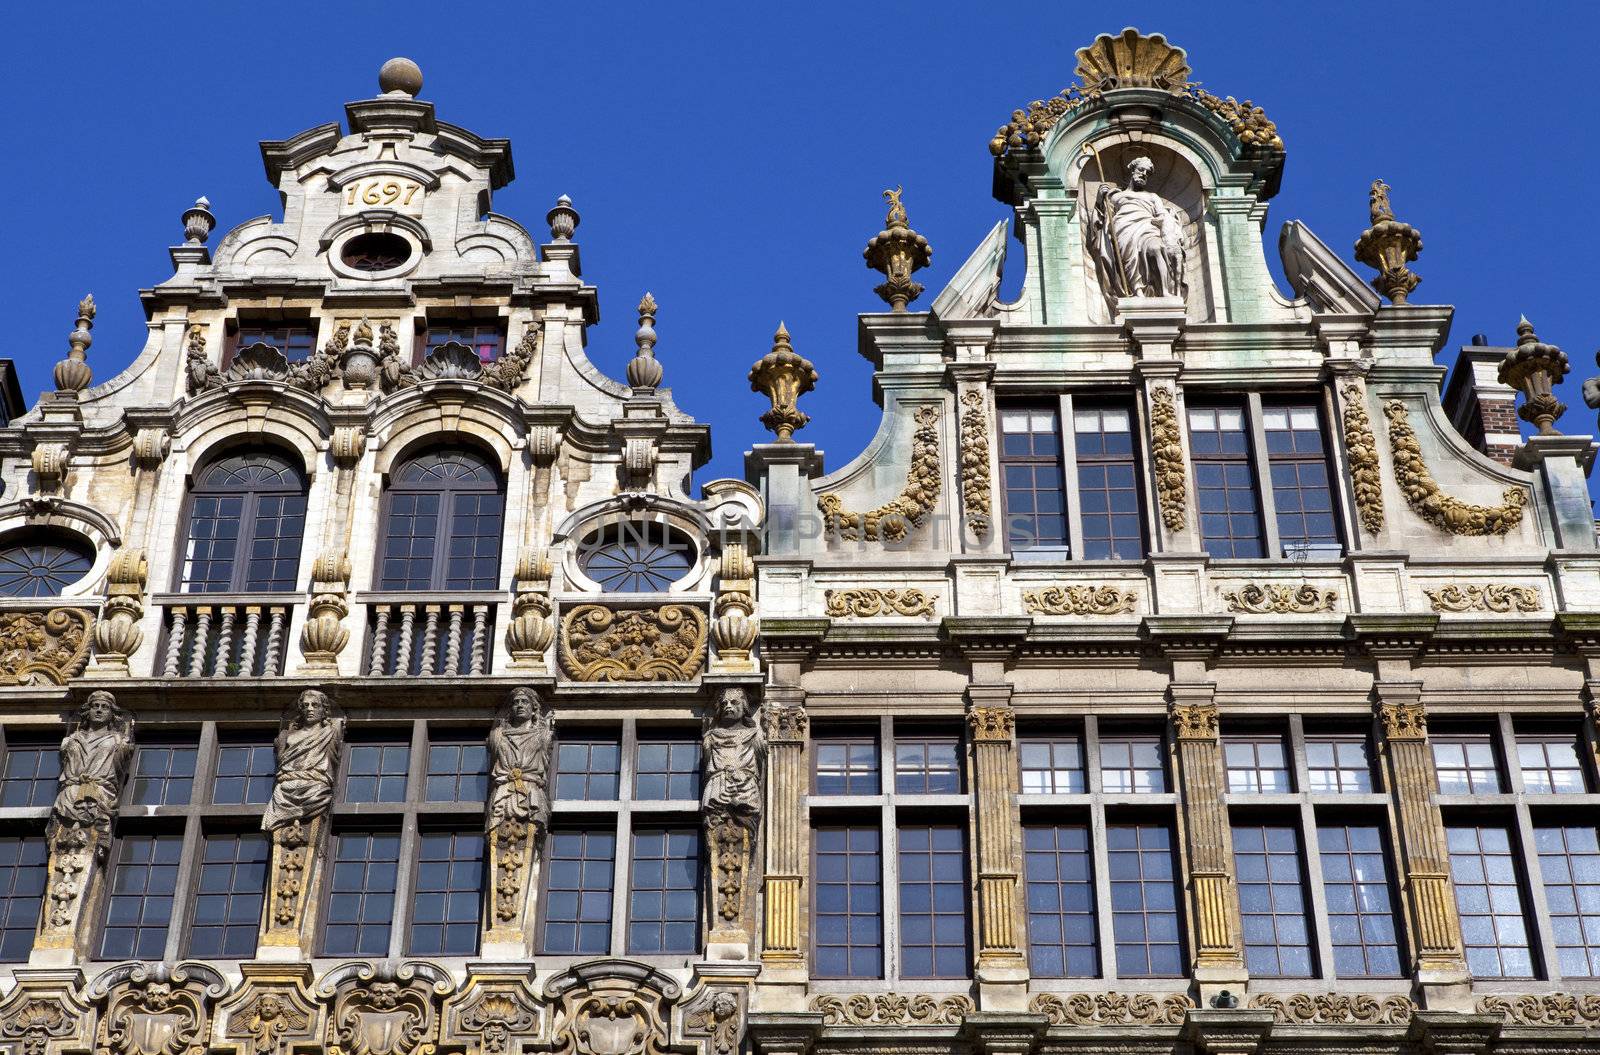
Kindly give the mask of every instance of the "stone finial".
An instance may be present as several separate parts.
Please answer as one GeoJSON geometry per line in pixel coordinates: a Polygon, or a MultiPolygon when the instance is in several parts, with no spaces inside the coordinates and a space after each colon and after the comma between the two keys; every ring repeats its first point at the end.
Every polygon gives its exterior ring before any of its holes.
{"type": "Polygon", "coordinates": [[[215,217],[209,208],[209,200],[201,195],[192,206],[182,214],[182,220],[186,243],[193,245],[205,245],[216,225],[215,217]]]}
{"type": "Polygon", "coordinates": [[[1421,282],[1421,277],[1405,266],[1407,262],[1416,260],[1422,247],[1421,234],[1411,225],[1396,220],[1389,199],[1389,187],[1381,178],[1373,181],[1369,193],[1370,227],[1361,234],[1354,247],[1356,259],[1380,272],[1372,281],[1373,287],[1397,305],[1406,304],[1409,293],[1421,282]]]}
{"type": "Polygon", "coordinates": [[[554,207],[549,210],[546,217],[553,241],[562,243],[570,241],[581,220],[580,214],[573,206],[571,198],[563,193],[558,198],[554,207]]]}
{"type": "Polygon", "coordinates": [[[394,57],[385,62],[379,72],[379,85],[381,93],[389,95],[398,94],[414,98],[420,93],[423,83],[423,74],[418,65],[413,60],[403,57],[394,57]]]}
{"type": "Polygon", "coordinates": [[[640,324],[636,332],[637,354],[629,363],[626,372],[630,386],[637,390],[652,391],[662,382],[663,368],[654,356],[654,347],[657,338],[653,325],[658,307],[652,295],[647,291],[637,307],[640,324]]]}
{"type": "Polygon", "coordinates": [[[1558,435],[1552,424],[1568,409],[1553,393],[1553,387],[1565,377],[1570,368],[1568,358],[1559,347],[1540,342],[1530,321],[1524,316],[1519,320],[1517,346],[1500,363],[1498,377],[1500,382],[1517,388],[1524,394],[1524,402],[1518,409],[1519,416],[1537,428],[1540,435],[1558,435]]]}
{"type": "Polygon", "coordinates": [[[780,322],[771,351],[754,365],[748,375],[752,390],[766,395],[771,402],[771,409],[761,416],[762,424],[775,434],[780,442],[793,442],[793,433],[807,424],[811,418],[796,407],[799,396],[812,391],[818,379],[818,373],[812,363],[794,352],[786,326],[780,322]]]}
{"type": "Polygon", "coordinates": [[[927,240],[910,228],[902,201],[903,187],[884,191],[883,196],[889,204],[885,228],[870,240],[864,251],[867,268],[884,273],[886,281],[875,288],[875,292],[890,305],[893,312],[905,312],[907,305],[922,293],[924,287],[910,278],[914,271],[927,267],[931,259],[931,249],[927,240]]]}
{"type": "Polygon", "coordinates": [[[96,311],[94,300],[91,294],[85,296],[78,304],[76,326],[69,336],[69,354],[54,367],[54,378],[58,392],[82,392],[92,381],[92,371],[87,362],[87,351],[92,343],[91,331],[96,311]]]}

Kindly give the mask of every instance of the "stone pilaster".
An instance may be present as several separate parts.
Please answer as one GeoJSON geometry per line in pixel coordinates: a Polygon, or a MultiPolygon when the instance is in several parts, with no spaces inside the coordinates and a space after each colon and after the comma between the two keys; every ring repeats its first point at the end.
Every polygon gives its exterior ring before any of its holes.
{"type": "Polygon", "coordinates": [[[309,959],[313,950],[319,899],[314,895],[327,851],[327,817],[323,816],[290,825],[273,832],[266,905],[256,958],[265,961],[277,961],[309,959]]]}

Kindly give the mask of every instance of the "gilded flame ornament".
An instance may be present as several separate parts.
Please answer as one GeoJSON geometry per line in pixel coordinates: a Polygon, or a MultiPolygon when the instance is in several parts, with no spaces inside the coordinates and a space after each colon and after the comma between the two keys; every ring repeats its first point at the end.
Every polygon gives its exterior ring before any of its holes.
{"type": "Polygon", "coordinates": [[[779,442],[792,442],[794,432],[804,427],[811,419],[797,407],[798,397],[813,390],[819,375],[811,362],[794,352],[786,326],[781,321],[774,337],[772,350],[753,365],[748,376],[752,391],[766,395],[771,403],[771,409],[763,413],[760,420],[767,429],[775,434],[779,442]]]}
{"type": "Polygon", "coordinates": [[[915,271],[927,267],[931,259],[931,250],[927,239],[910,228],[901,196],[904,188],[883,191],[883,196],[889,203],[885,228],[870,240],[864,251],[867,268],[884,273],[885,282],[875,288],[875,292],[890,305],[893,312],[906,312],[908,303],[917,299],[925,288],[910,277],[915,271]]]}
{"type": "Polygon", "coordinates": [[[1415,228],[1396,219],[1389,200],[1389,187],[1381,178],[1373,181],[1369,194],[1370,227],[1362,232],[1355,245],[1354,252],[1357,260],[1377,270],[1380,274],[1372,280],[1372,286],[1398,306],[1405,304],[1410,293],[1421,282],[1421,277],[1405,266],[1408,262],[1416,260],[1422,248],[1422,238],[1415,228]]]}

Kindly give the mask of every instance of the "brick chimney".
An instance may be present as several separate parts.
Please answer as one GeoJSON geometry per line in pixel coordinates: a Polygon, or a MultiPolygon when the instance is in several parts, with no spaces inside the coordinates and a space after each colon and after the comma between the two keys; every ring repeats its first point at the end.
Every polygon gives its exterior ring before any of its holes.
{"type": "Polygon", "coordinates": [[[1484,334],[1474,334],[1469,345],[1461,347],[1443,396],[1443,408],[1460,434],[1481,452],[1509,466],[1522,441],[1516,410],[1516,390],[1497,379],[1500,362],[1514,349],[1507,347],[1490,347],[1484,334]]]}

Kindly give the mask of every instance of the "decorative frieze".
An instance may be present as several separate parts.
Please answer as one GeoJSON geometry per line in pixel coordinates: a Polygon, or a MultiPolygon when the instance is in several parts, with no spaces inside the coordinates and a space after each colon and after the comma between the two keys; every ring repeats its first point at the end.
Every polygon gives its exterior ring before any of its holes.
{"type": "Polygon", "coordinates": [[[1501,614],[1538,612],[1543,608],[1541,593],[1537,587],[1495,583],[1478,585],[1451,584],[1423,590],[1433,611],[1449,613],[1486,612],[1501,614]]]}
{"type": "Polygon", "coordinates": [[[699,673],[705,662],[708,622],[701,610],[684,604],[669,604],[651,608],[616,609],[596,604],[580,604],[562,617],[559,650],[560,666],[567,676],[579,682],[617,682],[690,681],[699,673]]]}
{"type": "Polygon", "coordinates": [[[1155,480],[1162,521],[1169,532],[1180,532],[1186,524],[1187,483],[1181,431],[1172,389],[1163,385],[1150,389],[1152,450],[1155,480]]]}
{"type": "Polygon", "coordinates": [[[890,502],[864,513],[846,510],[838,493],[825,493],[818,498],[818,507],[823,516],[825,531],[846,540],[901,541],[911,529],[921,527],[935,508],[941,489],[941,471],[938,430],[939,411],[937,406],[927,405],[915,410],[910,463],[905,488],[890,502]]]}
{"type": "Polygon", "coordinates": [[[1343,435],[1359,519],[1367,532],[1377,536],[1384,526],[1384,504],[1376,443],[1366,406],[1364,388],[1351,381],[1341,391],[1344,402],[1343,416],[1343,435]]]}
{"type": "Polygon", "coordinates": [[[973,1000],[964,994],[938,997],[922,994],[909,996],[893,994],[822,995],[814,996],[809,1003],[810,1010],[822,1013],[822,1025],[959,1025],[976,1009],[973,1000]]]}
{"type": "Polygon", "coordinates": [[[1053,585],[1036,589],[1023,590],[1022,598],[1027,611],[1032,614],[1061,615],[1114,615],[1135,612],[1138,601],[1137,592],[1103,584],[1099,585],[1053,585]]]}
{"type": "Polygon", "coordinates": [[[865,618],[903,616],[908,617],[932,617],[935,613],[935,595],[915,587],[889,588],[858,587],[849,589],[824,591],[826,615],[835,618],[852,617],[865,618]]]}
{"type": "Polygon", "coordinates": [[[1248,583],[1235,589],[1221,591],[1220,595],[1226,604],[1229,613],[1272,614],[1310,614],[1334,611],[1338,600],[1337,590],[1322,589],[1308,583],[1297,586],[1272,583],[1248,583]]]}
{"type": "Polygon", "coordinates": [[[1101,1026],[1110,1025],[1179,1025],[1196,1005],[1186,994],[1155,995],[1145,994],[1125,994],[1114,992],[1100,994],[1080,993],[1066,994],[1038,993],[1030,1001],[1028,1007],[1032,1013],[1045,1015],[1051,1025],[1101,1026]]]}
{"type": "Polygon", "coordinates": [[[1273,1011],[1275,1022],[1286,1024],[1379,1024],[1396,1025],[1408,1023],[1418,1006],[1408,997],[1396,994],[1374,996],[1362,994],[1349,995],[1340,993],[1283,995],[1267,993],[1253,996],[1248,1005],[1252,1009],[1273,1011]]]}
{"type": "Polygon", "coordinates": [[[16,611],[0,613],[0,685],[44,686],[63,685],[82,671],[88,660],[93,613],[78,608],[57,608],[44,611],[16,611]]]}
{"type": "Polygon", "coordinates": [[[1477,1003],[1477,1012],[1485,1014],[1498,1015],[1513,1024],[1531,1026],[1543,1026],[1600,1025],[1600,994],[1575,994],[1556,993],[1535,995],[1499,995],[1482,997],[1477,1003]]]}
{"type": "Polygon", "coordinates": [[[980,540],[986,537],[990,529],[991,509],[991,490],[989,424],[985,411],[985,397],[981,390],[969,390],[961,396],[962,412],[960,423],[961,455],[961,477],[964,507],[967,515],[967,528],[980,540]]]}
{"type": "Polygon", "coordinates": [[[1384,410],[1389,422],[1389,438],[1396,481],[1414,512],[1424,520],[1451,534],[1467,536],[1504,536],[1521,524],[1528,493],[1520,487],[1508,488],[1503,492],[1502,503],[1493,507],[1473,505],[1445,493],[1433,477],[1423,457],[1404,402],[1393,398],[1385,403],[1384,410]]]}

